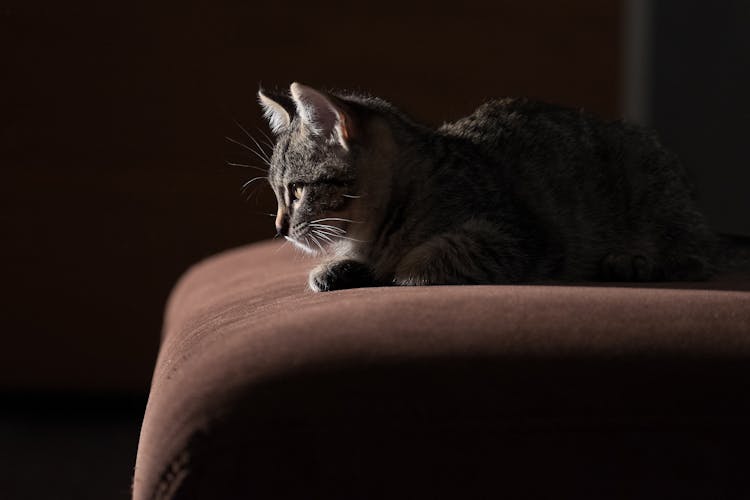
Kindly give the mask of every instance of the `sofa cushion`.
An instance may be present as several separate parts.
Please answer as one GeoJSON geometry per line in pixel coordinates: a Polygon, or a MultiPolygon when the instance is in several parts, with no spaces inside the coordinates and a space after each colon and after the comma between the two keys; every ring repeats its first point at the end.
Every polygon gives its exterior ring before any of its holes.
{"type": "Polygon", "coordinates": [[[704,283],[687,283],[408,287],[367,288],[315,294],[307,289],[305,276],[314,263],[274,241],[225,252],[193,267],[176,286],[166,310],[162,342],[143,424],[134,479],[134,498],[467,498],[522,493],[534,499],[552,492],[572,498],[664,498],[679,490],[689,495],[743,489],[741,460],[748,433],[750,369],[750,271],[737,271],[704,283]]]}

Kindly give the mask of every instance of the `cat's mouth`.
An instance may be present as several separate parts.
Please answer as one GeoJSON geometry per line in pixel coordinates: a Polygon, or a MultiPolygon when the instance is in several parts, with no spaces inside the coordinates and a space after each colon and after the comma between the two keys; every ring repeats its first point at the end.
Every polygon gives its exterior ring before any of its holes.
{"type": "Polygon", "coordinates": [[[312,254],[325,254],[328,248],[334,244],[343,241],[360,241],[348,236],[349,228],[350,225],[359,222],[350,219],[339,217],[328,217],[301,223],[292,229],[286,239],[305,252],[312,254]]]}

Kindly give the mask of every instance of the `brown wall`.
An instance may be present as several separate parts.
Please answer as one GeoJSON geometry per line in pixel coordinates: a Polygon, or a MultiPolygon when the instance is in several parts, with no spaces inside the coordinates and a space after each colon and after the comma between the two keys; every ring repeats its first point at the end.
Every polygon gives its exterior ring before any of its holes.
{"type": "Polygon", "coordinates": [[[3,110],[0,131],[2,258],[3,302],[0,389],[91,389],[145,391],[157,349],[162,307],[172,284],[191,263],[218,251],[272,235],[271,218],[256,213],[274,211],[268,192],[247,204],[238,188],[253,172],[225,166],[224,160],[251,160],[222,138],[226,135],[241,136],[232,119],[239,119],[250,131],[262,126],[254,95],[259,82],[272,87],[297,80],[313,85],[367,89],[394,102],[424,121],[435,124],[462,116],[490,96],[526,95],[588,109],[610,117],[618,115],[620,52],[620,3],[583,0],[574,2],[528,1],[458,2],[449,7],[346,3],[303,4],[230,2],[208,6],[171,8],[108,3],[83,9],[60,2],[0,8],[3,110]]]}

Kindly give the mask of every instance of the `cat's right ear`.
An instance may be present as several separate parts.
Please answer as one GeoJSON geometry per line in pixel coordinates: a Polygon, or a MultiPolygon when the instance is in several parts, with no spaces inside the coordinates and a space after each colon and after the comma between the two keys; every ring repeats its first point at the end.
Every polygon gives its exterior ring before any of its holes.
{"type": "Polygon", "coordinates": [[[258,99],[260,104],[263,109],[264,115],[268,121],[271,129],[274,134],[278,134],[289,126],[291,118],[295,111],[295,106],[291,99],[285,96],[272,95],[261,89],[258,92],[258,99]]]}

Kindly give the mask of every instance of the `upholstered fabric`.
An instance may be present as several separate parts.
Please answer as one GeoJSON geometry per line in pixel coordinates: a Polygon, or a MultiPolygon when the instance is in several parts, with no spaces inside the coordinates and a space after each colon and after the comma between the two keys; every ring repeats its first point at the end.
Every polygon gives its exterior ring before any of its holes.
{"type": "Polygon", "coordinates": [[[313,262],[274,241],[226,252],[194,266],[175,287],[166,312],[163,338],[141,434],[134,480],[134,498],[567,498],[692,498],[739,497],[748,490],[745,477],[750,399],[750,272],[736,272],[705,283],[627,285],[607,284],[373,288],[314,294],[306,289],[306,275],[313,262]]]}

